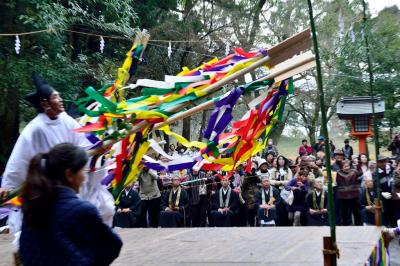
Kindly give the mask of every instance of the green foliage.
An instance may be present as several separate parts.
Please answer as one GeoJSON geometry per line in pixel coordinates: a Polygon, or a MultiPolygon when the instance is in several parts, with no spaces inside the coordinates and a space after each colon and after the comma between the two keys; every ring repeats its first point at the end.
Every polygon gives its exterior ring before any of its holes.
{"type": "Polygon", "coordinates": [[[381,96],[385,101],[386,108],[385,117],[382,122],[381,126],[393,129],[400,126],[400,110],[395,106],[399,104],[400,82],[399,70],[400,56],[400,10],[395,6],[382,10],[375,18],[368,20],[365,33],[363,29],[363,22],[360,20],[354,24],[355,41],[351,41],[350,33],[346,36],[343,42],[342,48],[339,53],[336,68],[337,74],[336,85],[340,93],[345,96],[360,95],[370,95],[365,43],[364,34],[368,34],[370,49],[370,54],[372,63],[374,78],[374,90],[375,94],[381,96]]]}
{"type": "Polygon", "coordinates": [[[3,132],[0,142],[0,172],[18,135],[18,125],[30,120],[35,114],[34,110],[28,106],[24,99],[24,95],[35,89],[30,77],[33,71],[41,74],[54,87],[59,90],[65,101],[76,99],[88,85],[97,87],[115,78],[117,68],[125,56],[123,52],[130,48],[131,42],[127,41],[105,39],[106,45],[104,53],[100,55],[99,46],[99,37],[79,35],[64,31],[64,29],[94,32],[103,35],[121,35],[131,38],[136,34],[137,18],[132,1],[102,1],[98,0],[84,1],[37,1],[31,0],[13,1],[9,0],[0,2],[0,33],[13,33],[26,32],[47,29],[52,29],[52,31],[33,35],[20,35],[21,45],[20,55],[16,54],[14,49],[15,37],[0,37],[0,96],[0,121],[3,132]]]}
{"type": "MultiPolygon", "coordinates": [[[[33,89],[30,77],[32,70],[42,74],[54,87],[60,91],[65,99],[74,99],[88,85],[99,86],[115,77],[117,67],[125,55],[119,51],[129,49],[130,42],[106,40],[105,54],[99,54],[99,38],[79,35],[62,31],[68,29],[92,32],[96,30],[100,34],[122,34],[131,38],[135,35],[136,30],[135,26],[136,15],[130,2],[126,1],[28,1],[10,1],[6,3],[0,14],[4,21],[0,17],[0,32],[21,32],[53,28],[54,32],[24,36],[20,36],[21,42],[21,50],[20,55],[16,55],[14,49],[14,37],[0,38],[0,68],[2,73],[9,73],[0,77],[0,82],[3,88],[12,88],[17,86],[21,100],[20,104],[25,105],[22,96],[33,89]],[[9,20],[6,14],[11,12],[14,20],[9,20]]],[[[24,113],[21,120],[28,120],[24,113]]],[[[9,106],[9,108],[18,108],[18,106],[9,106]]]]}

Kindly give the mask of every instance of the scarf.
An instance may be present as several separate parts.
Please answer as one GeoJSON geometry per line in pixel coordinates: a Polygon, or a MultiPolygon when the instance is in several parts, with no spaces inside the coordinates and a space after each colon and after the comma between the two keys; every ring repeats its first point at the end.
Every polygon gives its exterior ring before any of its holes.
{"type": "MultiPolygon", "coordinates": [[[[268,203],[268,205],[272,205],[274,203],[275,199],[273,196],[273,191],[272,186],[270,186],[269,191],[270,199],[268,203]]],[[[262,195],[262,204],[266,204],[266,198],[264,189],[263,188],[262,195]]]]}
{"type": "MultiPolygon", "coordinates": [[[[275,199],[273,196],[273,191],[272,186],[270,186],[269,191],[270,199],[268,203],[268,205],[272,205],[274,203],[275,199]]],[[[262,204],[266,204],[265,193],[265,189],[263,189],[262,194],[262,204]]],[[[267,218],[269,215],[269,210],[267,209],[264,210],[264,214],[267,218]]]]}
{"type": "Polygon", "coordinates": [[[277,171],[278,169],[277,173],[278,171],[278,181],[284,181],[285,179],[286,174],[287,176],[288,171],[286,169],[282,168],[278,168],[277,171]]]}
{"type": "Polygon", "coordinates": [[[172,209],[174,209],[177,205],[179,208],[179,204],[181,192],[181,188],[180,186],[177,190],[177,195],[174,203],[173,201],[172,203],[173,187],[171,190],[169,194],[169,208],[172,209]]]}
{"type": "Polygon", "coordinates": [[[365,193],[368,206],[373,206],[373,204],[370,197],[370,193],[369,193],[368,189],[365,189],[365,193]]]}
{"type": "Polygon", "coordinates": [[[223,188],[221,188],[219,194],[219,196],[220,208],[224,208],[229,206],[230,195],[231,193],[231,188],[228,188],[227,194],[225,202],[223,200],[223,188]]]}
{"type": "Polygon", "coordinates": [[[321,192],[321,197],[320,206],[317,205],[316,196],[316,190],[314,190],[313,193],[313,207],[314,209],[318,209],[319,210],[324,209],[325,198],[325,194],[323,190],[321,192]]]}

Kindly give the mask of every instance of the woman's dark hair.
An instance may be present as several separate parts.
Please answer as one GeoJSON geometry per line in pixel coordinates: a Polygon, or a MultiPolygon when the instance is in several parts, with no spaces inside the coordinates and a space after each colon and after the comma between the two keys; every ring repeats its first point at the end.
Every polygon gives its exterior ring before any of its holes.
{"type": "Polygon", "coordinates": [[[306,168],[301,168],[298,174],[298,176],[303,176],[307,177],[309,174],[309,170],[306,168]]]}
{"type": "Polygon", "coordinates": [[[290,163],[288,159],[282,155],[279,155],[277,158],[277,169],[281,168],[280,167],[279,163],[279,159],[282,158],[284,160],[284,164],[283,168],[286,170],[288,170],[289,166],[289,162],[290,163]]]}
{"type": "Polygon", "coordinates": [[[34,156],[30,162],[27,177],[22,189],[21,198],[22,196],[22,209],[25,221],[31,226],[35,228],[41,228],[46,223],[47,215],[57,195],[56,186],[66,184],[65,170],[69,169],[73,173],[79,172],[86,164],[88,160],[88,157],[85,151],[78,147],[68,143],[55,145],[48,153],[40,153],[34,156]]]}
{"type": "Polygon", "coordinates": [[[358,158],[359,164],[363,164],[361,162],[361,156],[364,155],[366,156],[367,160],[367,166],[369,161],[370,161],[368,154],[364,153],[360,153],[358,156],[358,158]]]}

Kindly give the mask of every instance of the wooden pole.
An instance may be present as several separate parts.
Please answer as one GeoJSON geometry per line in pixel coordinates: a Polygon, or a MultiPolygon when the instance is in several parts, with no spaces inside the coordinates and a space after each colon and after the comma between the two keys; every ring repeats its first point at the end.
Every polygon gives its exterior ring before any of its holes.
{"type": "MultiPolygon", "coordinates": [[[[310,29],[307,29],[287,39],[268,50],[268,55],[261,55],[257,57],[258,60],[250,66],[218,81],[205,89],[206,94],[209,94],[217,90],[227,84],[260,67],[267,65],[272,66],[281,62],[311,47],[310,36],[310,29]]],[[[106,147],[109,147],[120,140],[109,140],[104,142],[102,147],[90,151],[89,155],[97,154],[106,147]]],[[[130,135],[135,133],[147,126],[152,125],[144,120],[132,128],[126,135],[130,135]]],[[[187,102],[179,104],[175,106],[171,107],[166,110],[168,112],[175,113],[188,106],[192,102],[187,102]]]]}
{"type": "MultiPolygon", "coordinates": [[[[278,76],[284,79],[274,80],[277,82],[290,77],[297,74],[305,71],[315,66],[315,62],[314,57],[310,52],[291,59],[284,62],[285,68],[276,66],[269,75],[258,80],[268,80],[273,79],[278,76]],[[289,76],[284,74],[290,72],[289,76]]],[[[186,111],[178,113],[178,114],[169,118],[165,121],[156,124],[153,129],[159,129],[165,125],[173,123],[212,107],[215,103],[215,99],[213,99],[208,101],[194,107],[186,111]]]]}
{"type": "Polygon", "coordinates": [[[332,250],[332,245],[331,238],[326,236],[324,237],[323,238],[323,245],[324,253],[323,251],[324,262],[324,266],[330,266],[332,265],[331,256],[332,256],[329,251],[332,250]]]}

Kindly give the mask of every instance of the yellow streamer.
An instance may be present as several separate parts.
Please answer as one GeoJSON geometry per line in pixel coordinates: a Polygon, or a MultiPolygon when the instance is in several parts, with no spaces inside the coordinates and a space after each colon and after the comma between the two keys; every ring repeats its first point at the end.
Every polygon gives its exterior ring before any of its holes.
{"type": "Polygon", "coordinates": [[[202,149],[206,147],[206,144],[198,141],[188,141],[187,139],[180,135],[171,131],[169,126],[167,125],[166,125],[162,127],[158,130],[162,130],[166,134],[173,137],[184,146],[189,148],[193,146],[198,148],[202,149]]]}
{"type": "Polygon", "coordinates": [[[176,75],[179,76],[183,76],[191,72],[196,71],[200,69],[205,68],[203,67],[207,64],[210,64],[208,65],[215,63],[219,61],[218,58],[214,57],[216,58],[214,58],[198,67],[191,70],[187,67],[183,67],[181,72],[176,75]]]}

